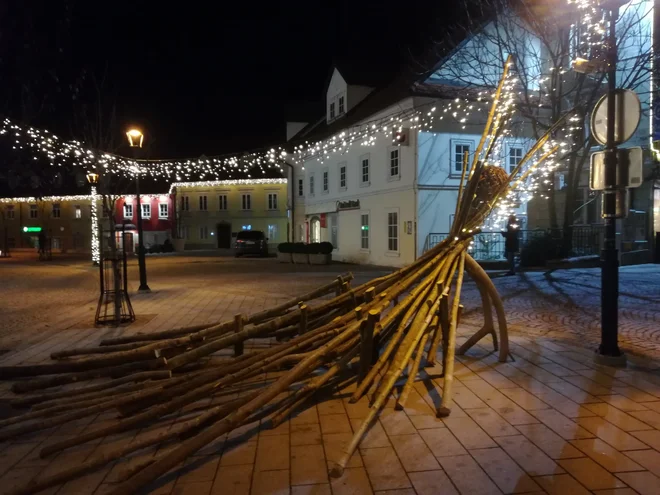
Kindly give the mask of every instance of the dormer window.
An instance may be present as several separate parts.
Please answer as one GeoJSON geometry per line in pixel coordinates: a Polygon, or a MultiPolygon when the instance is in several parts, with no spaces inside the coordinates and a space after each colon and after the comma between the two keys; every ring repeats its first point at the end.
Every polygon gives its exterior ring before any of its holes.
{"type": "Polygon", "coordinates": [[[345,98],[344,96],[340,96],[338,99],[338,111],[339,115],[342,115],[344,112],[345,114],[345,98]]]}
{"type": "Polygon", "coordinates": [[[333,102],[331,103],[330,104],[330,119],[334,119],[335,117],[335,103],[333,102]]]}

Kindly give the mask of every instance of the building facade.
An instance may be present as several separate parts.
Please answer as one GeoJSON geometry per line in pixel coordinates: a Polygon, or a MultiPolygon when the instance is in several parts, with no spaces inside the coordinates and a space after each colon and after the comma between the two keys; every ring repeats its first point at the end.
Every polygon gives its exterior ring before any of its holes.
{"type": "Polygon", "coordinates": [[[91,196],[86,195],[78,196],[57,196],[38,198],[0,198],[0,246],[10,250],[15,249],[34,248],[38,247],[39,234],[43,233],[50,241],[50,246],[53,252],[91,252],[91,196]]]}
{"type": "MultiPolygon", "coordinates": [[[[172,240],[175,236],[175,229],[173,199],[172,194],[148,194],[141,195],[142,221],[144,239],[143,243],[146,249],[156,245],[161,245],[167,240],[172,240]]],[[[119,197],[115,203],[115,221],[119,229],[123,224],[126,234],[126,248],[128,253],[136,252],[139,240],[137,225],[137,197],[130,195],[119,197]]]]}
{"type": "Polygon", "coordinates": [[[232,249],[237,232],[244,230],[263,231],[271,247],[287,240],[289,229],[288,219],[290,212],[287,179],[251,179],[246,180],[236,180],[178,183],[173,184],[171,190],[175,199],[176,211],[176,227],[179,238],[184,239],[185,250],[202,249],[232,249]]]}

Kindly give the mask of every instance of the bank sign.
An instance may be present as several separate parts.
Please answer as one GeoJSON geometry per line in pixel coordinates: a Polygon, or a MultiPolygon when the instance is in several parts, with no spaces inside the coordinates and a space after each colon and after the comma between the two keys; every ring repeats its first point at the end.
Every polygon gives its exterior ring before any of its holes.
{"type": "Polygon", "coordinates": [[[360,209],[360,203],[359,199],[357,200],[337,201],[336,207],[337,211],[350,210],[360,209]]]}

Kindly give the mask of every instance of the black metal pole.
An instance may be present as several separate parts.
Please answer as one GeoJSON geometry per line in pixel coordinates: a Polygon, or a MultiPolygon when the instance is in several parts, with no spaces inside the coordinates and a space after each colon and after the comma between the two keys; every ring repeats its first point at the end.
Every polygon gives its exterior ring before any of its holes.
{"type": "MultiPolygon", "coordinates": [[[[140,186],[139,172],[136,176],[136,186],[137,208],[138,245],[138,257],[139,269],[140,283],[138,291],[151,291],[147,283],[146,267],[144,246],[143,239],[142,211],[141,207],[140,186]]],[[[137,153],[137,147],[134,148],[136,155],[137,153]]]]}
{"type": "Polygon", "coordinates": [[[122,223],[122,253],[123,273],[123,277],[124,295],[126,296],[128,293],[127,270],[127,256],[125,242],[126,244],[125,227],[125,223],[122,223]]]}
{"type": "Polygon", "coordinates": [[[617,61],[616,28],[616,20],[618,16],[618,10],[614,7],[610,12],[610,20],[608,46],[609,69],[608,74],[608,92],[606,149],[605,162],[605,190],[603,196],[603,213],[605,225],[605,231],[604,244],[601,256],[601,342],[597,351],[599,355],[608,358],[623,358],[618,346],[618,301],[619,273],[618,252],[616,247],[617,185],[617,151],[615,131],[616,107],[616,65],[617,61]]]}

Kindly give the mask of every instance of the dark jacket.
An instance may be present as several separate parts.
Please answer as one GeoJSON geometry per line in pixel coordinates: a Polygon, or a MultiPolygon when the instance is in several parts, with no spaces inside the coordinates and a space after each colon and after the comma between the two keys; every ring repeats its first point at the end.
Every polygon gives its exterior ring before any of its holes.
{"type": "Polygon", "coordinates": [[[519,229],[509,224],[506,231],[501,233],[505,239],[505,252],[514,252],[514,253],[519,251],[519,229]]]}

